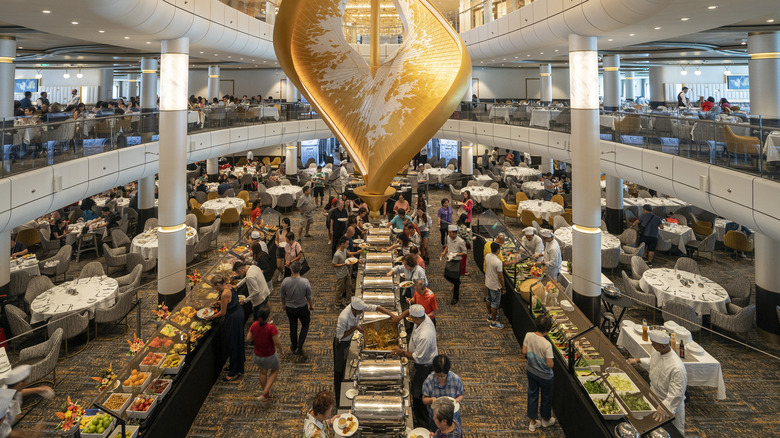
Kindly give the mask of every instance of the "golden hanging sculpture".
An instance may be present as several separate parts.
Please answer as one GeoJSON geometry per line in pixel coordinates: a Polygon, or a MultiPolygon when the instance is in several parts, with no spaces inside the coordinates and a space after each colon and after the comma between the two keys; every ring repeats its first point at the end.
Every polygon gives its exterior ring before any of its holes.
{"type": "Polygon", "coordinates": [[[378,36],[379,0],[372,0],[372,55],[370,64],[348,44],[342,30],[344,11],[348,0],[285,0],[280,6],[274,28],[274,48],[280,65],[290,79],[316,110],[347,151],[366,183],[355,192],[367,202],[373,213],[377,212],[382,204],[395,191],[388,187],[394,176],[435,134],[457,108],[467,89],[471,74],[471,62],[465,45],[438,10],[426,0],[393,0],[405,29],[401,47],[380,64],[378,36]]]}

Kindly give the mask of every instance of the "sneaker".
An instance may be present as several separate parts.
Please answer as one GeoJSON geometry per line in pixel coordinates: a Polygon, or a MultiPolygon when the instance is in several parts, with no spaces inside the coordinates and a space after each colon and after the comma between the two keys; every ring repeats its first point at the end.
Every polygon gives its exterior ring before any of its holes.
{"type": "Polygon", "coordinates": [[[312,237],[312,235],[310,234],[305,234],[304,238],[305,237],[312,237]]]}
{"type": "Polygon", "coordinates": [[[505,326],[501,323],[497,321],[493,322],[495,323],[491,323],[491,328],[500,329],[504,328],[505,326]]]}
{"type": "Polygon", "coordinates": [[[491,329],[496,329],[498,328],[496,324],[496,322],[492,321],[491,321],[489,325],[491,329]]]}
{"type": "Polygon", "coordinates": [[[488,323],[492,325],[493,321],[489,316],[486,320],[488,323]]]}
{"type": "Polygon", "coordinates": [[[533,432],[541,427],[542,425],[541,421],[537,420],[535,423],[530,423],[529,421],[529,431],[532,432],[533,432]]]}
{"type": "Polygon", "coordinates": [[[556,422],[556,418],[554,417],[552,417],[548,420],[546,420],[542,419],[541,424],[542,427],[548,427],[554,425],[556,422]]]}
{"type": "Polygon", "coordinates": [[[453,299],[450,301],[450,305],[455,305],[457,304],[459,300],[457,299],[453,299]]]}

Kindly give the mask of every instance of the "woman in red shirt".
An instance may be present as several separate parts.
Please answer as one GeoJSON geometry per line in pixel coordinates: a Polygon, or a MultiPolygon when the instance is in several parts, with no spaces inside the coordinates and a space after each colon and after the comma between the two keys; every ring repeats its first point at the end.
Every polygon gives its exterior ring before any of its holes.
{"type": "Polygon", "coordinates": [[[278,330],[273,324],[266,322],[270,314],[270,309],[266,306],[262,306],[258,313],[258,320],[252,324],[246,336],[246,342],[254,342],[254,353],[253,362],[259,367],[259,379],[263,391],[258,400],[263,401],[268,400],[270,396],[270,390],[278,374],[280,366],[279,357],[283,352],[279,339],[278,330]]]}
{"type": "Polygon", "coordinates": [[[471,227],[472,217],[473,206],[474,204],[471,195],[470,190],[465,190],[463,193],[462,206],[467,214],[467,218],[466,223],[469,228],[471,227]]]}
{"type": "MultiPolygon", "coordinates": [[[[426,287],[423,279],[418,279],[415,284],[415,290],[413,298],[408,298],[407,301],[410,304],[421,304],[425,310],[425,312],[434,324],[436,326],[436,314],[438,307],[436,298],[433,292],[426,287]]],[[[402,317],[409,316],[402,313],[402,317]]]]}
{"type": "Polygon", "coordinates": [[[250,222],[254,224],[256,219],[260,216],[262,212],[260,206],[260,202],[261,201],[257,200],[253,202],[253,209],[250,214],[250,222]]]}
{"type": "Polygon", "coordinates": [[[715,105],[715,101],[714,97],[708,97],[707,100],[702,103],[701,108],[702,111],[708,111],[712,109],[715,105]]]}

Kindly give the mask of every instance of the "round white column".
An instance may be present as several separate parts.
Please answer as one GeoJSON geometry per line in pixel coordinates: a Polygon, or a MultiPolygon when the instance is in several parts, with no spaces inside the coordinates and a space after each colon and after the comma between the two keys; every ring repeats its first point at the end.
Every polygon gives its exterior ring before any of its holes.
{"type": "Polygon", "coordinates": [[[577,138],[577,147],[572,148],[573,226],[572,258],[573,278],[573,300],[584,314],[596,325],[600,324],[601,267],[600,198],[600,161],[599,114],[598,59],[596,38],[576,35],[569,35],[570,88],[571,92],[571,138],[577,138]]]}
{"type": "Polygon", "coordinates": [[[113,100],[113,68],[105,68],[100,70],[100,76],[99,95],[99,99],[105,102],[113,100]]]}
{"type": "Polygon", "coordinates": [[[187,96],[188,91],[189,39],[185,37],[177,39],[163,41],[160,68],[160,144],[159,167],[165,170],[159,173],[159,218],[158,299],[165,302],[170,307],[175,305],[185,296],[186,282],[186,228],[185,224],[186,204],[187,96]]]}
{"type": "MultiPolygon", "coordinates": [[[[15,68],[14,61],[16,54],[16,41],[15,37],[7,35],[0,35],[0,120],[7,118],[13,117],[14,89],[15,68]]],[[[7,259],[4,252],[2,257],[7,259]]]]}
{"type": "Polygon", "coordinates": [[[296,143],[288,143],[285,148],[285,174],[289,176],[297,175],[297,165],[298,147],[296,143]]]}
{"type": "Polygon", "coordinates": [[[208,100],[210,105],[214,98],[220,99],[220,95],[219,84],[220,70],[219,66],[212,65],[208,67],[208,100]]]}
{"type": "Polygon", "coordinates": [[[606,199],[605,220],[609,232],[613,234],[620,234],[623,229],[623,179],[608,175],[606,177],[606,199]]]}
{"type": "Polygon", "coordinates": [[[780,32],[767,32],[765,33],[750,33],[748,37],[748,52],[751,58],[749,62],[750,88],[750,113],[762,116],[764,125],[779,126],[780,114],[780,90],[778,86],[780,82],[780,32]]]}
{"type": "Polygon", "coordinates": [[[540,167],[540,171],[543,173],[552,173],[554,170],[554,161],[551,157],[550,159],[542,157],[541,160],[540,167]]]}
{"type": "Polygon", "coordinates": [[[549,64],[540,64],[540,101],[543,105],[547,105],[549,106],[552,102],[552,88],[551,65],[549,64]]]}
{"type": "Polygon", "coordinates": [[[219,166],[218,157],[214,157],[206,160],[206,171],[207,177],[209,182],[217,182],[219,175],[219,166]]]}
{"type": "Polygon", "coordinates": [[[484,0],[483,5],[483,24],[486,24],[492,21],[493,21],[492,4],[492,0],[484,0]]]}
{"type": "Polygon", "coordinates": [[[603,75],[604,81],[604,109],[607,111],[617,111],[620,107],[621,96],[620,87],[620,59],[618,55],[605,55],[603,58],[603,63],[604,71],[603,75]]]}
{"type": "Polygon", "coordinates": [[[654,109],[660,106],[665,106],[665,94],[663,80],[663,67],[655,66],[649,68],[650,108],[654,109]]]}
{"type": "Polygon", "coordinates": [[[274,1],[267,1],[266,4],[266,19],[265,21],[269,24],[273,24],[275,23],[276,13],[276,2],[274,1]]]}
{"type": "Polygon", "coordinates": [[[626,73],[625,82],[625,97],[627,101],[635,101],[636,97],[635,90],[634,73],[630,71],[626,73]]]}
{"type": "Polygon", "coordinates": [[[464,142],[461,147],[461,173],[464,175],[473,175],[473,162],[474,150],[475,146],[469,142],[464,142]]]}
{"type": "Polygon", "coordinates": [[[756,297],[756,323],[759,333],[766,339],[776,344],[780,344],[780,324],[776,309],[780,302],[780,270],[778,270],[777,262],[780,258],[780,243],[762,234],[756,233],[754,237],[755,249],[755,275],[756,297]]]}
{"type": "Polygon", "coordinates": [[[138,78],[136,74],[130,74],[129,77],[128,93],[127,98],[133,97],[138,95],[138,78]]]}
{"type": "MultiPolygon", "coordinates": [[[[158,129],[157,99],[158,83],[157,75],[158,63],[156,59],[148,58],[141,58],[141,64],[140,87],[142,127],[141,137],[143,143],[151,142],[158,129]]],[[[137,226],[140,231],[148,218],[155,217],[154,206],[154,197],[155,185],[153,176],[138,179],[138,209],[139,217],[137,226]]]]}

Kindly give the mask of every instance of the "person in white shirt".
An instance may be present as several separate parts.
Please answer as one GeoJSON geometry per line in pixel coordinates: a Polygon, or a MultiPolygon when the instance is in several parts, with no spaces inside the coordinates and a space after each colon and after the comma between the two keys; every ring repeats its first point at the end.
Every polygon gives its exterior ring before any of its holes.
{"type": "Polygon", "coordinates": [[[246,158],[248,163],[252,163],[254,159],[254,155],[252,150],[248,150],[246,156],[246,158]]]}
{"type": "Polygon", "coordinates": [[[235,262],[233,269],[236,276],[245,276],[237,285],[237,291],[239,295],[245,295],[247,300],[251,302],[253,307],[254,322],[258,320],[258,314],[261,307],[268,305],[268,299],[270,292],[262,270],[258,266],[245,264],[242,262],[235,262]]]}
{"type": "Polygon", "coordinates": [[[72,89],[72,94],[70,98],[69,98],[67,102],[67,106],[74,105],[72,106],[77,106],[80,102],[80,98],[78,94],[78,90],[76,88],[72,89]]]}
{"type": "Polygon", "coordinates": [[[424,307],[418,303],[409,307],[409,314],[412,321],[415,325],[408,347],[408,352],[397,347],[393,349],[393,354],[409,359],[414,360],[414,374],[412,378],[411,391],[413,401],[414,427],[427,427],[429,418],[427,407],[422,403],[422,387],[425,380],[431,372],[434,357],[438,355],[436,329],[433,323],[425,313],[424,307]]]}
{"type": "Polygon", "coordinates": [[[444,248],[440,257],[447,255],[447,260],[445,264],[444,276],[446,280],[453,284],[453,297],[450,303],[452,305],[458,304],[459,299],[459,295],[461,268],[461,261],[462,257],[467,255],[468,250],[465,241],[458,236],[458,227],[454,225],[449,225],[447,229],[448,233],[444,248]]]}
{"type": "MultiPolygon", "coordinates": [[[[653,349],[650,358],[634,359],[628,359],[628,364],[640,364],[649,369],[649,376],[652,390],[662,401],[662,405],[676,417],[672,423],[684,437],[685,431],[685,394],[687,387],[687,372],[680,358],[669,346],[670,336],[665,332],[658,330],[650,330],[649,335],[653,349]]],[[[659,406],[653,415],[653,419],[660,422],[667,418],[667,413],[659,406]]]]}
{"type": "Polygon", "coordinates": [[[312,404],[312,408],[308,413],[303,426],[303,438],[326,438],[330,437],[329,431],[334,421],[338,418],[338,414],[331,417],[331,413],[337,405],[334,395],[329,391],[321,391],[316,395],[312,404]]]}
{"type": "Polygon", "coordinates": [[[487,290],[485,299],[488,316],[488,321],[491,328],[500,329],[505,326],[498,321],[497,310],[500,306],[501,301],[501,297],[506,291],[504,286],[503,267],[503,263],[498,256],[501,249],[501,245],[493,241],[490,245],[491,252],[485,256],[485,285],[487,290]]]}
{"type": "Polygon", "coordinates": [[[333,340],[334,366],[334,392],[340,394],[340,387],[346,367],[347,359],[352,337],[355,331],[362,333],[365,332],[359,323],[360,317],[364,311],[377,312],[390,316],[392,322],[397,323],[400,319],[400,317],[380,306],[367,304],[359,297],[352,297],[351,303],[342,310],[337,320],[336,334],[333,340]]]}
{"type": "Polygon", "coordinates": [[[525,255],[532,256],[532,255],[542,253],[544,250],[544,244],[541,238],[535,234],[535,227],[527,227],[523,229],[524,238],[521,239],[521,249],[525,255]]]}
{"type": "MultiPolygon", "coordinates": [[[[394,266],[391,270],[387,272],[386,276],[391,276],[394,274],[403,274],[403,281],[410,281],[414,283],[419,279],[424,281],[424,286],[427,287],[429,283],[424,269],[418,265],[415,257],[409,254],[408,254],[403,257],[401,265],[394,266]]],[[[413,294],[412,286],[402,289],[403,296],[407,298],[412,298],[413,294]]]]}
{"type": "Polygon", "coordinates": [[[544,252],[535,254],[534,257],[539,258],[543,257],[543,261],[546,267],[546,275],[550,278],[557,281],[557,278],[561,268],[562,258],[560,247],[558,243],[555,239],[552,231],[548,229],[543,229],[540,233],[542,239],[545,245],[544,252]]]}

